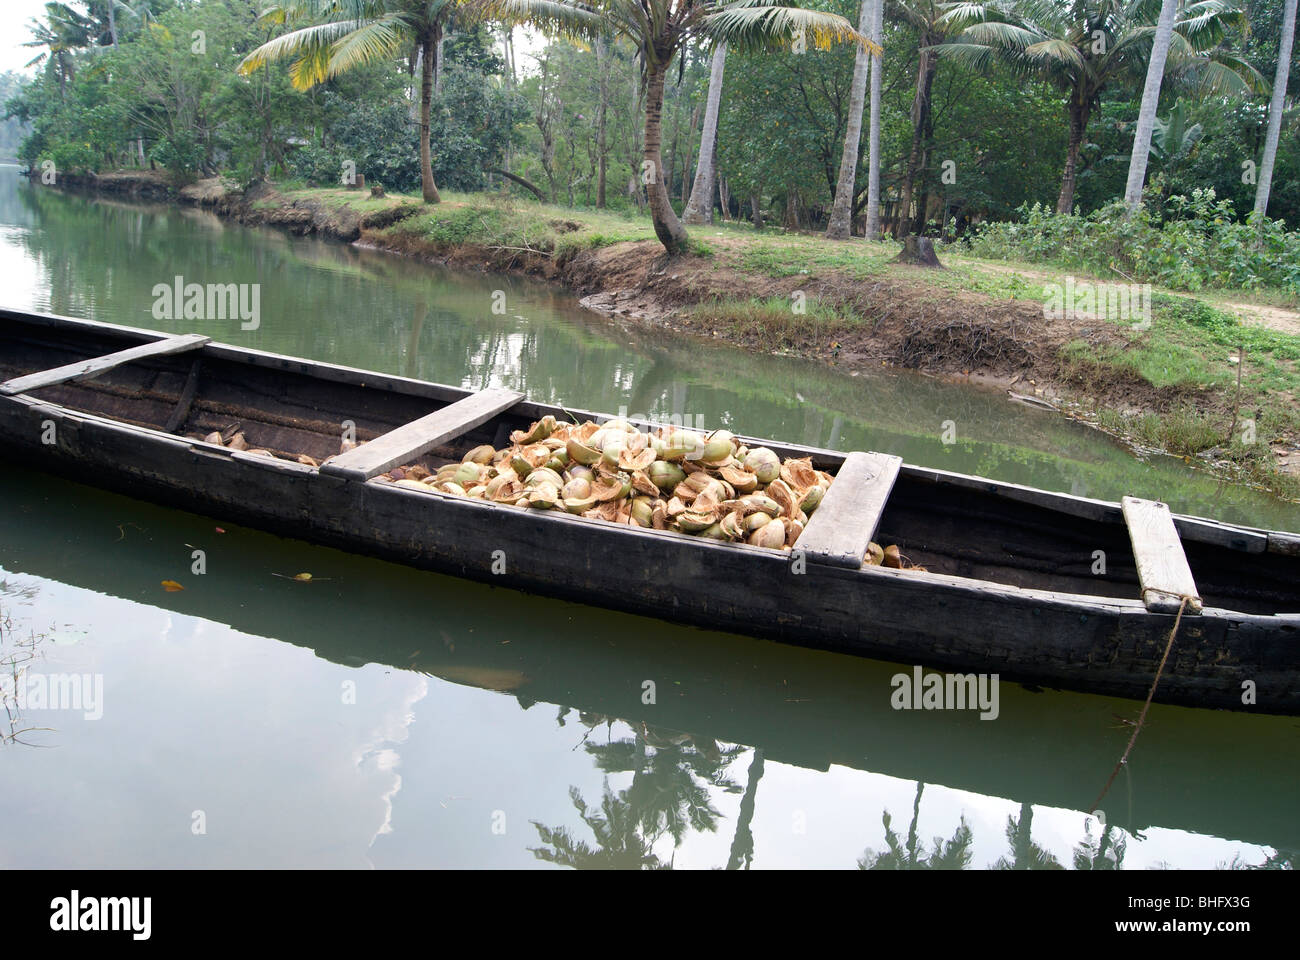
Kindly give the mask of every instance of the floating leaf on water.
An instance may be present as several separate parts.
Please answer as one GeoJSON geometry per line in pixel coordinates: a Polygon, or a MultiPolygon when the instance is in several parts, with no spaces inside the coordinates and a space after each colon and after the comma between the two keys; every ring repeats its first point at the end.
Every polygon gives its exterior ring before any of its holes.
{"type": "Polygon", "coordinates": [[[179,583],[173,580],[164,580],[160,583],[167,592],[175,592],[182,591],[186,588],[179,583]]]}

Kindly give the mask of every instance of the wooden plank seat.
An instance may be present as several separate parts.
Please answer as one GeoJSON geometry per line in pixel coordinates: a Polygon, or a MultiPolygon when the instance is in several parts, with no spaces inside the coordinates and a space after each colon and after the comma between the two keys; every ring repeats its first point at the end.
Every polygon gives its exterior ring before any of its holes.
{"type": "Polygon", "coordinates": [[[1134,554],[1143,602],[1148,610],[1155,613],[1177,613],[1185,597],[1187,601],[1186,613],[1201,613],[1202,603],[1168,505],[1161,502],[1124,496],[1121,504],[1134,554]]]}
{"type": "Polygon", "coordinates": [[[869,544],[874,537],[886,504],[902,466],[902,459],[896,456],[863,452],[850,452],[845,458],[822,502],[809,519],[808,525],[796,545],[810,561],[855,569],[861,566],[869,544]]]}
{"type": "Polygon", "coordinates": [[[168,337],[117,352],[15,378],[0,384],[0,395],[15,395],[75,380],[92,378],[124,364],[145,358],[175,354],[197,349],[210,342],[210,337],[196,334],[188,334],[179,336],[168,337]]]}
{"type": "Polygon", "coordinates": [[[395,429],[334,458],[320,467],[321,473],[354,480],[365,481],[420,456],[439,445],[464,434],[510,408],[524,398],[522,393],[501,388],[492,388],[474,394],[395,429]]]}

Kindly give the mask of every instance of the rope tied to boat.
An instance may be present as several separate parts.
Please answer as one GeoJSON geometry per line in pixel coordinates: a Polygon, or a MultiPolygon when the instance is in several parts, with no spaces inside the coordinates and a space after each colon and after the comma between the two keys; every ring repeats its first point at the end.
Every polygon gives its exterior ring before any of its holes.
{"type": "Polygon", "coordinates": [[[1167,639],[1162,656],[1144,704],[1135,724],[1133,732],[1123,753],[1117,762],[1108,780],[1087,813],[1092,815],[1097,809],[1111,787],[1119,771],[1127,764],[1128,758],[1145,723],[1146,717],[1181,623],[1182,618],[1188,604],[1194,600],[1192,596],[1185,594],[1181,596],[1180,606],[1167,639]]]}

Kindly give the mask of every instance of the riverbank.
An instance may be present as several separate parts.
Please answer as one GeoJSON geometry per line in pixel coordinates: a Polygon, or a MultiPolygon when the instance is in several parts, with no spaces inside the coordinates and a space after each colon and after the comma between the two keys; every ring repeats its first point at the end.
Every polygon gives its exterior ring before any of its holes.
{"type": "Polygon", "coordinates": [[[1052,268],[983,261],[946,252],[943,272],[892,265],[897,244],[841,242],[727,223],[693,228],[691,253],[668,260],[655,240],[649,221],[598,211],[576,211],[494,194],[445,195],[443,204],[427,208],[410,196],[378,197],[347,189],[285,189],[262,184],[241,192],[225,181],[207,180],[173,191],[160,174],[131,171],[68,184],[128,196],[195,204],[248,225],[266,225],[378,247],[467,269],[521,272],[562,284],[581,296],[584,305],[619,322],[722,340],[752,351],[804,357],[854,373],[870,367],[895,367],[998,389],[1024,402],[1050,406],[1124,439],[1137,453],[1164,450],[1201,463],[1219,475],[1300,498],[1299,337],[1286,328],[1300,316],[1278,305],[1245,304],[1156,290],[1147,330],[1125,320],[1045,316],[1045,290],[1070,278],[1052,268]],[[1236,353],[1243,345],[1246,360],[1238,393],[1236,353]]]}

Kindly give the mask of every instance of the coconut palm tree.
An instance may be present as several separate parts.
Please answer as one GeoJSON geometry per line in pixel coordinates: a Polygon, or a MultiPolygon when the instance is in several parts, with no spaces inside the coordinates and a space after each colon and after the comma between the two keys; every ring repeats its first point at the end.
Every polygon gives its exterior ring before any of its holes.
{"type": "Polygon", "coordinates": [[[1131,210],[1140,205],[1145,178],[1147,163],[1166,63],[1172,40],[1174,22],[1179,0],[1163,0],[1153,39],[1151,53],[1149,57],[1125,191],[1125,202],[1131,210]]]}
{"type": "Polygon", "coordinates": [[[576,838],[564,827],[548,827],[536,821],[534,825],[544,846],[530,849],[539,860],[577,869],[669,869],[670,865],[659,859],[653,851],[653,842],[643,835],[634,807],[627,799],[627,790],[615,795],[606,779],[600,809],[589,809],[577,788],[571,786],[570,797],[582,820],[592,832],[596,841],[596,847],[576,838]]]}
{"type": "MultiPolygon", "coordinates": [[[[949,4],[936,0],[892,0],[891,9],[918,31],[919,52],[917,75],[911,112],[912,136],[908,160],[903,182],[900,215],[894,235],[898,240],[918,231],[916,225],[924,226],[924,209],[919,209],[914,222],[911,212],[917,181],[925,164],[927,140],[931,126],[932,99],[931,94],[941,46],[964,28],[964,20],[954,16],[949,4]]],[[[924,194],[920,206],[924,207],[924,194]]]]}
{"type": "Polygon", "coordinates": [[[1126,852],[1126,840],[1122,832],[1117,834],[1111,824],[1105,823],[1099,838],[1092,835],[1091,820],[1085,822],[1085,834],[1083,840],[1072,850],[1072,865],[1075,870],[1121,870],[1126,852]]]}
{"type": "Polygon", "coordinates": [[[714,161],[716,154],[716,138],[726,56],[726,43],[716,45],[712,58],[710,80],[696,173],[690,197],[683,214],[683,224],[701,224],[712,221],[712,204],[716,181],[716,172],[714,161]]]}
{"type": "Polygon", "coordinates": [[[1008,816],[1006,831],[1006,836],[1010,849],[1010,857],[1002,857],[992,865],[997,870],[1064,869],[1058,859],[1032,840],[1033,807],[1027,803],[1022,803],[1019,818],[1008,816]]]}
{"type": "Polygon", "coordinates": [[[1297,0],[1285,0],[1278,61],[1274,80],[1264,152],[1259,170],[1254,210],[1261,217],[1266,216],[1274,164],[1279,139],[1296,24],[1297,0]]]}
{"type": "Polygon", "coordinates": [[[758,784],[764,773],[764,753],[762,747],[755,747],[747,776],[747,784],[741,801],[737,823],[727,865],[728,870],[749,869],[753,859],[754,845],[752,826],[758,784]]]}
{"type": "Polygon", "coordinates": [[[725,44],[733,50],[750,51],[789,45],[828,49],[833,43],[850,41],[873,46],[841,16],[779,4],[765,0],[534,0],[471,0],[486,16],[511,22],[530,23],[546,32],[593,39],[606,29],[628,40],[639,53],[645,106],[641,180],[646,187],[656,235],[670,256],[686,250],[688,236],[671,205],[662,173],[661,144],[665,78],[675,57],[690,43],[725,44]]]}
{"type": "Polygon", "coordinates": [[[90,46],[92,24],[90,20],[63,2],[45,3],[45,22],[32,18],[29,26],[33,39],[22,44],[27,47],[43,48],[41,52],[27,63],[26,67],[37,66],[47,61],[59,80],[61,97],[65,94],[67,83],[75,79],[75,62],[72,51],[90,46]]]}
{"type": "Polygon", "coordinates": [[[735,746],[721,748],[706,737],[655,728],[643,722],[635,722],[635,739],[612,740],[606,743],[587,743],[584,748],[604,774],[633,773],[632,784],[619,794],[632,808],[637,823],[652,845],[665,835],[672,836],[675,847],[680,844],[688,832],[715,832],[722,816],[712,802],[710,790],[739,794],[742,788],[725,773],[727,767],[743,750],[735,746]]]}
{"type": "Polygon", "coordinates": [[[886,849],[879,852],[867,848],[856,863],[860,870],[960,870],[969,868],[972,857],[973,834],[963,814],[951,838],[945,842],[941,837],[934,837],[933,849],[928,851],[918,835],[919,808],[925,783],[918,782],[908,834],[905,842],[892,827],[892,818],[887,809],[882,813],[882,820],[886,833],[886,849]]]}
{"type": "MultiPolygon", "coordinates": [[[[946,16],[967,26],[954,40],[944,45],[942,53],[981,70],[998,61],[1020,76],[1042,79],[1062,91],[1068,97],[1069,135],[1057,212],[1070,213],[1089,122],[1105,89],[1145,74],[1156,26],[1151,22],[1152,0],[1020,0],[952,4],[946,16]]],[[[1245,94],[1267,87],[1261,76],[1244,59],[1218,46],[1229,27],[1242,21],[1240,11],[1228,0],[1195,0],[1179,9],[1173,25],[1166,68],[1175,80],[1202,93],[1245,94]]]]}
{"type": "MultiPolygon", "coordinates": [[[[844,240],[850,238],[854,191],[860,146],[862,118],[867,81],[871,61],[869,52],[861,47],[856,51],[853,77],[851,83],[849,112],[838,180],[826,234],[828,239],[844,240]]],[[[862,0],[861,4],[858,31],[863,34],[869,34],[873,0],[862,0]]]]}
{"type": "Polygon", "coordinates": [[[420,68],[420,151],[423,200],[428,204],[441,201],[433,176],[430,137],[430,115],[440,44],[452,15],[460,11],[463,19],[470,6],[462,0],[290,0],[263,11],[262,22],[286,26],[310,20],[310,24],[283,34],[254,49],[239,65],[239,73],[246,75],[277,60],[291,59],[290,78],[295,88],[305,90],[357,67],[405,54],[414,48],[420,68]]]}

